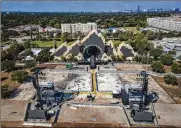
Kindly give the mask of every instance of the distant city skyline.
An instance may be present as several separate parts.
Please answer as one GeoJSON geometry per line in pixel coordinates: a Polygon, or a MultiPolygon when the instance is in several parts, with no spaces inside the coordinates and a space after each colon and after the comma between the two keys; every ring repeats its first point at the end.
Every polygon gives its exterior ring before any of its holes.
{"type": "Polygon", "coordinates": [[[37,2],[33,1],[21,2],[3,1],[1,5],[1,11],[12,11],[31,12],[84,12],[82,11],[91,12],[102,12],[117,11],[132,10],[136,11],[138,9],[138,5],[140,6],[140,10],[147,9],[151,9],[155,8],[155,9],[159,8],[168,9],[181,8],[181,2],[177,1],[135,1],[137,2],[129,1],[105,1],[101,2],[99,1],[68,1],[51,1],[37,2]]]}

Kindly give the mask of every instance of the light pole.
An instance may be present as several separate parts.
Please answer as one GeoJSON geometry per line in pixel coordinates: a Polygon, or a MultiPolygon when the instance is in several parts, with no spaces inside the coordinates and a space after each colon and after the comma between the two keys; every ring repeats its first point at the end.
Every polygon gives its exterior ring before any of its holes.
{"type": "Polygon", "coordinates": [[[148,51],[147,56],[147,60],[146,71],[147,73],[148,68],[148,64],[150,53],[148,51]]]}

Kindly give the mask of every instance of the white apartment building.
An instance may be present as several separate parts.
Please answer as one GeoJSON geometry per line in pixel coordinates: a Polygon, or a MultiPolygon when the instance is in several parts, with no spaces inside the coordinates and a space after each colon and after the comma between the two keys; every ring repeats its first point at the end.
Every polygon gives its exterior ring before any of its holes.
{"type": "Polygon", "coordinates": [[[80,32],[86,34],[87,34],[93,30],[97,30],[97,24],[95,23],[85,23],[87,24],[80,23],[76,23],[74,24],[61,24],[61,29],[62,33],[68,32],[69,33],[75,33],[80,32]]]}
{"type": "Polygon", "coordinates": [[[179,16],[175,17],[159,17],[151,18],[147,18],[147,22],[149,26],[157,28],[166,30],[170,31],[174,31],[181,32],[181,17],[177,17],[179,16]]]}

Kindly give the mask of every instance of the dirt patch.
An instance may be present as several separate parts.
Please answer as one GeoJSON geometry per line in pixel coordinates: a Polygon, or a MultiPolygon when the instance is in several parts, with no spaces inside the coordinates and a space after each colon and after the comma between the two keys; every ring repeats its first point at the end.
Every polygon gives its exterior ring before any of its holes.
{"type": "MultiPolygon", "coordinates": [[[[1,85],[4,84],[8,84],[9,86],[8,87],[9,91],[13,91],[18,88],[18,87],[22,84],[15,81],[10,80],[12,79],[11,76],[12,72],[2,72],[0,73],[1,77],[0,75],[1,81],[2,82],[1,85]]],[[[32,71],[31,73],[30,69],[22,69],[28,72],[28,75],[32,75],[32,71]]]]}
{"type": "Polygon", "coordinates": [[[178,103],[181,103],[180,99],[181,93],[181,78],[177,78],[178,80],[178,86],[174,86],[165,84],[164,79],[165,78],[161,77],[152,76],[152,77],[163,89],[163,90],[167,92],[170,96],[171,97],[178,103]]]}
{"type": "MultiPolygon", "coordinates": [[[[172,72],[171,71],[171,66],[164,65],[164,67],[162,68],[164,68],[166,73],[172,72]]],[[[142,66],[143,68],[148,70],[152,70],[151,66],[142,66]]]]}
{"type": "Polygon", "coordinates": [[[25,101],[9,100],[1,100],[1,121],[22,121],[24,120],[24,116],[26,111],[27,102],[25,101]]]}
{"type": "Polygon", "coordinates": [[[117,65],[114,67],[118,70],[143,70],[143,67],[141,65],[127,64],[119,64],[121,65],[117,65]]]}
{"type": "Polygon", "coordinates": [[[171,72],[171,66],[164,65],[165,72],[167,73],[171,72]]]}
{"type": "Polygon", "coordinates": [[[151,66],[142,66],[143,68],[148,70],[152,70],[151,66]]]}
{"type": "Polygon", "coordinates": [[[58,65],[60,64],[56,65],[58,64],[40,64],[36,66],[42,69],[55,69],[57,67],[60,69],[64,68],[65,70],[65,65],[60,65],[62,64],[58,65]]]}
{"type": "Polygon", "coordinates": [[[11,74],[13,73],[9,72],[11,73],[5,72],[1,72],[1,83],[2,81],[1,85],[6,84],[10,85],[8,87],[8,88],[11,92],[12,91],[16,89],[18,87],[19,87],[20,84],[16,82],[11,80],[11,74]]]}
{"type": "Polygon", "coordinates": [[[125,128],[125,126],[121,124],[109,123],[74,123],[70,122],[72,123],[68,122],[61,122],[63,123],[58,123],[53,126],[53,127],[57,128],[55,127],[60,128],[66,128],[64,127],[73,128],[125,128]]]}
{"type": "Polygon", "coordinates": [[[1,128],[8,128],[6,127],[13,128],[17,128],[15,127],[21,128],[22,127],[23,128],[23,121],[1,121],[1,128]]]}
{"type": "Polygon", "coordinates": [[[113,124],[118,124],[124,126],[128,126],[128,121],[124,112],[123,108],[119,107],[112,107],[94,106],[72,106],[72,107],[65,105],[63,105],[60,112],[58,120],[58,123],[61,123],[68,122],[73,124],[78,123],[98,124],[102,124],[106,123],[113,124]]]}

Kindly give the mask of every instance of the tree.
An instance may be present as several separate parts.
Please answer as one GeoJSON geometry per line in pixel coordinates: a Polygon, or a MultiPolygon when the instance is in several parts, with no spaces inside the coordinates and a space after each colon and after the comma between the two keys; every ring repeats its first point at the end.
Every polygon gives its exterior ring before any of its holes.
{"type": "Polygon", "coordinates": [[[155,33],[153,31],[149,31],[148,30],[147,35],[148,40],[154,40],[155,38],[155,33]]]}
{"type": "Polygon", "coordinates": [[[30,48],[29,48],[27,49],[23,52],[23,53],[18,56],[20,59],[24,59],[28,56],[32,56],[33,58],[34,55],[30,48]]]}
{"type": "Polygon", "coordinates": [[[62,61],[67,61],[66,57],[64,56],[62,56],[60,57],[62,61]]]}
{"type": "Polygon", "coordinates": [[[36,61],[32,60],[26,60],[25,63],[25,67],[30,68],[32,68],[36,66],[36,61]]]}
{"type": "Polygon", "coordinates": [[[180,60],[181,60],[181,55],[177,58],[180,60]]]}
{"type": "Polygon", "coordinates": [[[66,32],[64,33],[62,33],[61,39],[63,43],[66,41],[67,41],[68,37],[69,34],[66,32]]]}
{"type": "Polygon", "coordinates": [[[140,29],[140,28],[137,24],[136,29],[138,32],[140,29]]]}
{"type": "Polygon", "coordinates": [[[10,95],[10,91],[8,90],[8,86],[10,85],[7,84],[2,84],[1,89],[1,94],[2,98],[6,98],[10,95]]]}
{"type": "Polygon", "coordinates": [[[49,26],[55,27],[53,26],[55,25],[57,21],[55,19],[51,19],[49,22],[49,26]]]}
{"type": "Polygon", "coordinates": [[[32,42],[28,41],[24,43],[24,48],[27,49],[31,47],[31,43],[32,42]]]}
{"type": "Polygon", "coordinates": [[[38,55],[36,59],[36,61],[43,62],[47,62],[51,60],[52,58],[52,56],[50,54],[49,49],[46,48],[42,50],[38,55]]]}
{"type": "Polygon", "coordinates": [[[39,23],[42,28],[45,28],[47,25],[47,21],[45,20],[40,20],[40,23],[39,23]]]}
{"type": "Polygon", "coordinates": [[[181,74],[181,64],[173,63],[171,67],[171,71],[176,74],[181,74]]]}
{"type": "Polygon", "coordinates": [[[129,39],[127,42],[129,44],[133,47],[134,51],[135,51],[140,55],[147,55],[148,52],[152,49],[153,49],[153,44],[149,42],[148,41],[144,34],[143,33],[139,33],[138,35],[137,33],[133,40],[130,39],[132,37],[127,38],[129,39]]]}
{"type": "Polygon", "coordinates": [[[153,48],[150,52],[150,56],[153,56],[155,60],[163,53],[163,50],[158,48],[154,49],[153,48]]]}
{"type": "Polygon", "coordinates": [[[165,65],[170,65],[168,66],[172,65],[174,58],[173,60],[172,55],[168,54],[165,54],[160,56],[160,61],[165,65]]]}
{"type": "Polygon", "coordinates": [[[176,55],[176,51],[169,51],[168,54],[172,55],[176,55]]]}
{"type": "Polygon", "coordinates": [[[58,42],[54,41],[54,48],[57,49],[57,43],[58,42]]]}
{"type": "Polygon", "coordinates": [[[122,57],[118,56],[117,57],[117,61],[123,61],[122,57]]]}
{"type": "Polygon", "coordinates": [[[8,51],[2,51],[1,49],[1,62],[6,59],[8,58],[8,54],[6,52],[8,51]]]}
{"type": "Polygon", "coordinates": [[[107,42],[107,33],[103,33],[103,36],[106,42],[107,42]]]}
{"type": "Polygon", "coordinates": [[[170,74],[166,75],[165,74],[164,79],[165,83],[175,85],[177,84],[177,80],[175,76],[170,74]]]}
{"type": "Polygon", "coordinates": [[[163,69],[164,65],[159,61],[155,61],[157,62],[152,62],[151,66],[152,70],[159,73],[163,73],[164,71],[164,67],[163,69]]]}
{"type": "Polygon", "coordinates": [[[1,38],[2,36],[1,41],[9,41],[7,40],[11,37],[9,36],[14,37],[21,35],[16,31],[12,30],[3,30],[2,28],[2,31],[1,38]]]}
{"type": "Polygon", "coordinates": [[[148,64],[152,63],[153,59],[151,57],[147,56],[142,56],[141,61],[142,64],[148,64]]]}
{"type": "Polygon", "coordinates": [[[163,47],[161,46],[157,46],[156,49],[161,49],[163,52],[163,47]]]}
{"type": "Polygon", "coordinates": [[[118,59],[118,57],[117,56],[112,54],[111,57],[112,61],[117,61],[118,59]]]}
{"type": "Polygon", "coordinates": [[[133,61],[140,62],[142,59],[142,57],[136,55],[135,57],[134,55],[133,61]]]}
{"type": "Polygon", "coordinates": [[[58,23],[57,23],[53,26],[56,28],[61,28],[61,25],[58,23]]]}
{"type": "Polygon", "coordinates": [[[27,80],[28,76],[28,72],[24,71],[21,71],[20,70],[16,71],[12,72],[12,73],[11,77],[13,81],[16,81],[20,83],[25,82],[23,81],[27,80]]]}
{"type": "Polygon", "coordinates": [[[72,55],[70,55],[68,59],[70,61],[77,61],[77,59],[72,55]]]}
{"type": "Polygon", "coordinates": [[[123,54],[121,58],[122,58],[123,61],[126,61],[126,56],[123,54]]]}
{"type": "Polygon", "coordinates": [[[2,61],[1,66],[1,70],[5,71],[9,71],[8,72],[13,70],[15,67],[15,62],[11,60],[5,59],[7,60],[2,61]]]}
{"type": "Polygon", "coordinates": [[[37,34],[36,39],[38,39],[39,41],[42,40],[42,35],[38,35],[37,34]]]}
{"type": "Polygon", "coordinates": [[[9,46],[11,47],[7,50],[7,54],[11,56],[13,56],[13,58],[11,59],[16,60],[18,55],[18,54],[24,50],[24,46],[22,44],[14,43],[13,43],[9,46]]]}

